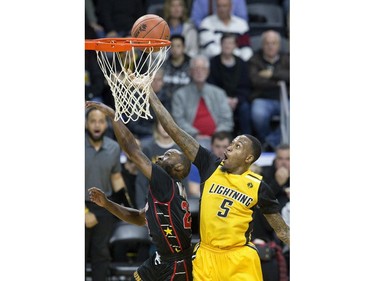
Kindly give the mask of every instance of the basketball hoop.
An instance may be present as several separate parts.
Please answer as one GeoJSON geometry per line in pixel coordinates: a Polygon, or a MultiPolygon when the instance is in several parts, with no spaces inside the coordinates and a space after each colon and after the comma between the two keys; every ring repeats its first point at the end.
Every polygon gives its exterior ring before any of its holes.
{"type": "Polygon", "coordinates": [[[149,100],[149,89],[154,78],[156,71],[160,68],[164,61],[168,50],[169,50],[171,42],[167,40],[146,38],[101,38],[99,39],[85,40],[85,50],[95,50],[97,54],[97,61],[110,87],[115,103],[115,121],[121,120],[126,124],[131,120],[135,121],[141,118],[147,119],[151,118],[149,100]]]}

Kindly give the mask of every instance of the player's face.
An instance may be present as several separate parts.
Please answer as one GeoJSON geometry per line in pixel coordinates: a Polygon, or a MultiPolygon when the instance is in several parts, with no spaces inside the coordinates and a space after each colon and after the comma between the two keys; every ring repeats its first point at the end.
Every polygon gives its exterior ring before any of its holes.
{"type": "Polygon", "coordinates": [[[243,136],[237,136],[227,148],[224,154],[223,163],[223,168],[225,171],[232,172],[236,170],[238,168],[248,165],[245,161],[251,152],[250,151],[250,141],[247,137],[243,136]]]}
{"type": "Polygon", "coordinates": [[[162,156],[158,156],[156,160],[156,164],[160,166],[165,170],[167,171],[167,173],[171,175],[173,168],[180,160],[180,153],[178,150],[174,149],[168,149],[162,156]]]}
{"type": "Polygon", "coordinates": [[[93,141],[98,141],[102,140],[105,132],[107,128],[107,122],[106,117],[101,111],[97,110],[92,110],[89,114],[86,121],[86,128],[88,133],[90,137],[93,141]]]}

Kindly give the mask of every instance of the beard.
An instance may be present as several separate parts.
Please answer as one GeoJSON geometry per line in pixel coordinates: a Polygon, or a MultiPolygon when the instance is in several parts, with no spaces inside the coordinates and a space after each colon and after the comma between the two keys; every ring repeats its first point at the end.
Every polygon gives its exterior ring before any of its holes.
{"type": "Polygon", "coordinates": [[[94,136],[90,131],[86,130],[90,138],[93,142],[99,142],[103,140],[105,133],[105,131],[101,134],[97,136],[94,136]]]}
{"type": "Polygon", "coordinates": [[[221,165],[220,170],[225,173],[229,171],[228,170],[226,167],[222,166],[221,165]]]}

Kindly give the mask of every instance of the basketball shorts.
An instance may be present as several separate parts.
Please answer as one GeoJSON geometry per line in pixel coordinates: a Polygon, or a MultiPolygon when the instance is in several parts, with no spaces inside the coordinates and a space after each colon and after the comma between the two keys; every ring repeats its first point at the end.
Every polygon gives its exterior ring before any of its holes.
{"type": "Polygon", "coordinates": [[[255,247],[251,245],[238,247],[226,250],[221,249],[204,244],[201,242],[196,244],[193,255],[193,281],[227,281],[231,280],[236,281],[263,281],[260,259],[255,247]]]}

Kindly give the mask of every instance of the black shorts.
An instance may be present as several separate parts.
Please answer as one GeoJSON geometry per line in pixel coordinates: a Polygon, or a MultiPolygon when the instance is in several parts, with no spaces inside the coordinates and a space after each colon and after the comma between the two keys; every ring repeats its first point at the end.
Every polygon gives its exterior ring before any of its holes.
{"type": "Polygon", "coordinates": [[[192,281],[192,264],[191,255],[183,259],[163,261],[163,258],[157,260],[157,255],[155,252],[154,255],[145,261],[137,270],[134,274],[132,280],[153,281],[167,281],[171,280],[178,281],[192,281]]]}

